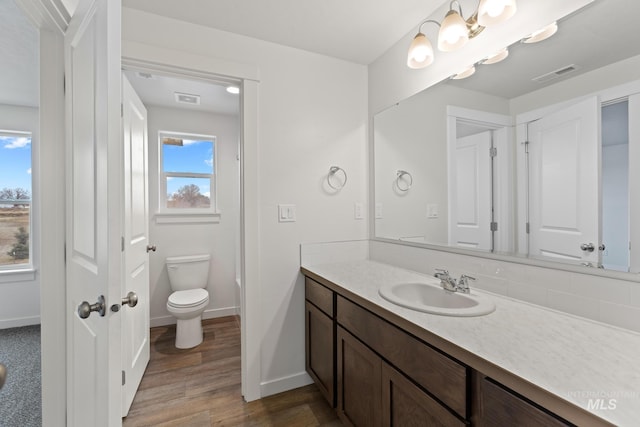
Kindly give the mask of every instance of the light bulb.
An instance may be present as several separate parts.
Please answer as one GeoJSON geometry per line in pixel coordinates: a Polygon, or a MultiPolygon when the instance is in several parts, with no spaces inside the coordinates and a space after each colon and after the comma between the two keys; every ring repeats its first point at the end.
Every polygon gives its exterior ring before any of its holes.
{"type": "Polygon", "coordinates": [[[485,27],[498,24],[507,20],[513,16],[517,9],[515,0],[481,0],[478,9],[478,22],[480,25],[485,27]]]}
{"type": "Polygon", "coordinates": [[[438,36],[438,48],[442,51],[453,51],[459,49],[467,43],[468,39],[468,31],[465,20],[454,10],[450,10],[443,21],[438,36]]]}
{"type": "Polygon", "coordinates": [[[409,48],[407,60],[407,66],[413,69],[423,68],[431,64],[434,58],[433,48],[427,37],[422,33],[418,33],[414,38],[409,48]]]}

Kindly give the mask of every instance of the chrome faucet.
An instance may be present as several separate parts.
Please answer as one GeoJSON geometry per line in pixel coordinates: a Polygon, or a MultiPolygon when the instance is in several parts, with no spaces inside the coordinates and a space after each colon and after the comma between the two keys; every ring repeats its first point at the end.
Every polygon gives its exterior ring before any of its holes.
{"type": "Polygon", "coordinates": [[[446,290],[451,292],[470,293],[470,290],[468,282],[470,280],[475,281],[475,278],[467,275],[461,275],[460,279],[457,281],[449,275],[448,271],[444,269],[436,269],[435,277],[441,280],[441,287],[446,290]]]}

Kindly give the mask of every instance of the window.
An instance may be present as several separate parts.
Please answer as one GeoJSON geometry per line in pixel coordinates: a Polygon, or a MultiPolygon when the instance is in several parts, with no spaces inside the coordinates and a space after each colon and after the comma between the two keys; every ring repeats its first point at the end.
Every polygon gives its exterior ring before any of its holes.
{"type": "Polygon", "coordinates": [[[161,172],[160,183],[161,188],[160,209],[166,213],[216,213],[215,179],[216,167],[216,150],[215,137],[209,136],[160,132],[159,137],[161,150],[160,174],[161,172]]]}
{"type": "Polygon", "coordinates": [[[7,270],[30,267],[31,263],[31,195],[32,191],[31,168],[31,132],[0,131],[0,270],[7,270]]]}

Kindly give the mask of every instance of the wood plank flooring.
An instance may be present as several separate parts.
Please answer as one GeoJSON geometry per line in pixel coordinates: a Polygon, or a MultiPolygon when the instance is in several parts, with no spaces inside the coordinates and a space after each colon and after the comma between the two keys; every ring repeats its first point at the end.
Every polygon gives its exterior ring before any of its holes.
{"type": "Polygon", "coordinates": [[[241,397],[240,336],[239,319],[235,316],[205,320],[203,324],[204,342],[194,349],[182,350],[174,348],[175,326],[151,328],[151,358],[129,414],[123,421],[124,427],[145,426],[186,426],[190,427],[219,426],[321,426],[329,427],[342,426],[335,412],[323,398],[315,385],[311,385],[248,403],[241,397]]]}

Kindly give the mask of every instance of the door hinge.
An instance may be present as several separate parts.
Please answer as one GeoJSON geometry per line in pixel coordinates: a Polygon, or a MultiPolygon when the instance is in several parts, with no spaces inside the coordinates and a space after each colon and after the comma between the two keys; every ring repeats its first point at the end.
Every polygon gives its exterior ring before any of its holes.
{"type": "Polygon", "coordinates": [[[490,151],[490,157],[493,158],[497,156],[497,147],[491,147],[489,151],[490,151]]]}
{"type": "Polygon", "coordinates": [[[123,387],[126,383],[126,374],[124,370],[120,371],[122,372],[122,385],[123,387]]]}
{"type": "Polygon", "coordinates": [[[529,152],[529,141],[524,141],[525,151],[526,154],[530,153],[529,152]]]}
{"type": "Polygon", "coordinates": [[[498,223],[496,222],[491,222],[490,225],[490,231],[498,231],[498,223]]]}
{"type": "Polygon", "coordinates": [[[125,240],[123,236],[121,238],[121,252],[124,252],[125,250],[125,240]]]}
{"type": "Polygon", "coordinates": [[[526,234],[530,234],[530,224],[528,221],[526,224],[526,234]]]}
{"type": "Polygon", "coordinates": [[[121,102],[121,117],[123,117],[123,105],[121,102]]]}

